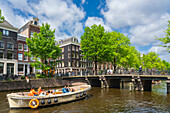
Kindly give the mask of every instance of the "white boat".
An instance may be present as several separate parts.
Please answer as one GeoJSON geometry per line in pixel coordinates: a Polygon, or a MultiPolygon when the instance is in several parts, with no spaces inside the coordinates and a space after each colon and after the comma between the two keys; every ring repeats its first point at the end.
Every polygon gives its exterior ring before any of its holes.
{"type": "Polygon", "coordinates": [[[61,89],[60,90],[59,88],[60,92],[57,92],[50,95],[40,96],[28,96],[28,93],[30,92],[22,92],[7,94],[7,98],[9,103],[9,107],[12,109],[19,108],[36,108],[46,106],[58,104],[67,102],[76,100],[84,98],[87,96],[87,91],[91,89],[91,86],[89,85],[82,85],[78,86],[69,87],[72,88],[76,91],[73,92],[63,93],[62,94],[61,89]]]}

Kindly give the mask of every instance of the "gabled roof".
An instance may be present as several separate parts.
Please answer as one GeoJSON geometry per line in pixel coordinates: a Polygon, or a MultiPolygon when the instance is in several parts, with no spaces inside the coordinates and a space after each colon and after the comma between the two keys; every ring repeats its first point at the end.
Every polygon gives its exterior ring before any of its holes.
{"type": "Polygon", "coordinates": [[[0,23],[0,27],[3,27],[15,30],[18,30],[18,28],[16,28],[9,23],[8,21],[4,20],[3,23],[0,23]]]}

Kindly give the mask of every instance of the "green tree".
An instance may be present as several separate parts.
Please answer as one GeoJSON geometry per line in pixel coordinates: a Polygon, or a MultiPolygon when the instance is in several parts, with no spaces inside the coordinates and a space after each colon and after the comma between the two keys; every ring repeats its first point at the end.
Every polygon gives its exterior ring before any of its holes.
{"type": "Polygon", "coordinates": [[[110,47],[111,48],[110,55],[111,59],[110,57],[110,63],[111,61],[114,67],[114,72],[115,72],[118,65],[121,66],[121,64],[124,64],[121,62],[124,62],[125,58],[128,54],[128,49],[130,45],[130,41],[128,37],[127,38],[124,34],[114,31],[109,33],[110,39],[111,40],[109,40],[111,44],[110,47]]]}
{"type": "Polygon", "coordinates": [[[46,70],[50,69],[54,69],[58,61],[56,59],[60,56],[61,50],[58,45],[57,47],[55,44],[56,43],[55,38],[55,34],[54,36],[55,30],[50,30],[50,25],[46,24],[42,24],[42,26],[40,28],[40,33],[38,33],[34,32],[33,37],[25,39],[29,49],[29,52],[25,52],[25,56],[26,55],[30,57],[32,57],[33,56],[35,60],[36,61],[30,64],[37,69],[46,70]],[[50,61],[47,61],[48,60],[50,61]]]}
{"type": "Polygon", "coordinates": [[[154,52],[149,52],[149,53],[145,55],[144,53],[142,60],[143,59],[144,64],[144,68],[152,69],[153,68],[157,68],[157,70],[160,66],[161,59],[157,56],[160,56],[154,52]]]}
{"type": "Polygon", "coordinates": [[[108,61],[108,57],[110,53],[108,52],[110,52],[109,47],[109,38],[107,34],[106,35],[104,27],[100,25],[98,26],[94,24],[93,26],[92,24],[91,28],[89,27],[85,27],[84,31],[85,31],[83,35],[81,37],[81,49],[85,59],[87,59],[94,62],[95,64],[95,72],[97,75],[97,64],[98,62],[102,63],[106,61],[108,61]]]}
{"type": "Polygon", "coordinates": [[[134,46],[128,46],[124,48],[124,54],[122,58],[120,59],[120,63],[124,68],[129,69],[127,68],[132,68],[132,67],[136,69],[138,69],[140,65],[142,65],[141,59],[140,55],[141,56],[140,52],[137,51],[134,46]]]}
{"type": "Polygon", "coordinates": [[[1,24],[4,20],[4,15],[3,17],[0,9],[0,22],[1,24]]]}
{"type": "MultiPolygon", "coordinates": [[[[4,15],[3,17],[0,9],[0,22],[1,24],[4,20],[4,15]]],[[[0,40],[2,36],[2,35],[1,31],[0,34],[0,40]]]]}
{"type": "Polygon", "coordinates": [[[163,43],[161,46],[166,48],[169,53],[170,53],[170,20],[169,22],[168,20],[169,24],[167,25],[168,27],[165,32],[166,34],[164,38],[159,38],[158,40],[162,41],[163,43]]]}

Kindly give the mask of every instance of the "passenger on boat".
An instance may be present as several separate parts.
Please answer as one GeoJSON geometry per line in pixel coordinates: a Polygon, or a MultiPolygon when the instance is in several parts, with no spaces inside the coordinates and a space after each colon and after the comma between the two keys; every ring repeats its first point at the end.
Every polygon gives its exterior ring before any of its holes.
{"type": "Polygon", "coordinates": [[[51,90],[52,91],[48,91],[48,95],[53,95],[53,91],[51,90]]]}
{"type": "Polygon", "coordinates": [[[39,87],[38,90],[38,94],[41,94],[43,91],[41,87],[39,87]]]}
{"type": "Polygon", "coordinates": [[[66,91],[69,92],[71,91],[69,90],[71,90],[69,86],[67,86],[66,91]]]}
{"type": "Polygon", "coordinates": [[[75,92],[75,88],[74,90],[72,87],[71,92],[75,92]]]}
{"type": "Polygon", "coordinates": [[[38,94],[39,93],[35,92],[34,87],[32,87],[29,94],[27,95],[30,96],[38,96],[38,94]]]}
{"type": "Polygon", "coordinates": [[[62,90],[63,93],[67,93],[67,89],[66,91],[67,87],[65,85],[64,88],[62,90]]]}
{"type": "Polygon", "coordinates": [[[38,95],[41,96],[45,96],[45,94],[46,93],[42,92],[38,95]]]}

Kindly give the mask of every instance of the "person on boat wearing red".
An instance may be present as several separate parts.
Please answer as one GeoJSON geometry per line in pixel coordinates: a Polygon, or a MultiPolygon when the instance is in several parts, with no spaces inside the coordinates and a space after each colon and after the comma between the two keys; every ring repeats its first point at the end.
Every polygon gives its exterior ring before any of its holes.
{"type": "Polygon", "coordinates": [[[38,94],[41,94],[43,91],[41,87],[39,87],[38,90],[38,94]]]}
{"type": "Polygon", "coordinates": [[[34,87],[32,87],[29,94],[27,95],[30,96],[38,96],[38,94],[39,93],[35,92],[34,87]]]}

